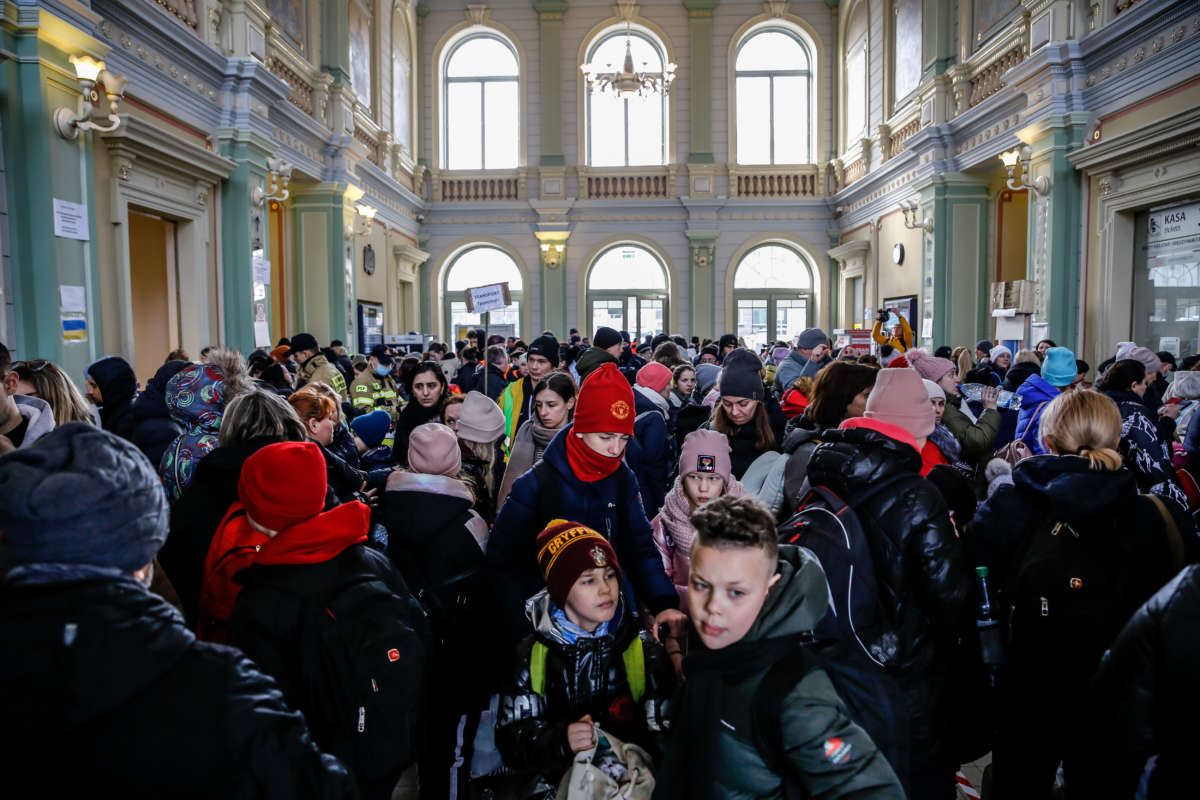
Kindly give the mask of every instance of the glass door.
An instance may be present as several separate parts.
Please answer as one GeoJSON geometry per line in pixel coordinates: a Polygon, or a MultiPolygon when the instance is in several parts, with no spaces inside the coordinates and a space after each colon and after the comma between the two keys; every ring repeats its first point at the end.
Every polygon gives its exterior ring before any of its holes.
{"type": "Polygon", "coordinates": [[[600,327],[609,327],[619,331],[624,329],[625,311],[625,301],[621,299],[594,299],[592,303],[593,332],[600,327]]]}

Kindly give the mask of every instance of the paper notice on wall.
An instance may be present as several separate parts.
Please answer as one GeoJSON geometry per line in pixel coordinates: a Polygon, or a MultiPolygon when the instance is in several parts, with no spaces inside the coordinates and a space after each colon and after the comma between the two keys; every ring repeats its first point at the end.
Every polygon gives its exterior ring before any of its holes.
{"type": "Polygon", "coordinates": [[[1181,337],[1160,337],[1158,350],[1170,352],[1178,359],[1180,356],[1180,349],[1181,337]]]}
{"type": "Polygon", "coordinates": [[[63,342],[83,342],[87,341],[87,324],[86,319],[79,317],[61,317],[62,331],[63,342]]]}
{"type": "Polygon", "coordinates": [[[252,257],[252,282],[260,284],[270,284],[271,278],[271,262],[267,259],[256,255],[252,257]]]}
{"type": "Polygon", "coordinates": [[[86,306],[85,287],[81,286],[65,285],[60,285],[60,306],[62,312],[71,313],[86,313],[86,306]]]}
{"type": "Polygon", "coordinates": [[[54,233],[57,237],[86,241],[90,239],[86,204],[80,204],[53,198],[54,233]]]}
{"type": "Polygon", "coordinates": [[[255,321],[254,326],[255,347],[268,347],[271,343],[271,337],[269,328],[269,324],[265,321],[255,321]]]}
{"type": "Polygon", "coordinates": [[[996,338],[1002,340],[1019,340],[1023,341],[1025,338],[1025,326],[1028,316],[1021,314],[1017,314],[1012,316],[996,317],[996,338]]]}
{"type": "Polygon", "coordinates": [[[922,320],[921,337],[924,339],[930,339],[933,335],[933,319],[928,317],[927,317],[922,320]]]}

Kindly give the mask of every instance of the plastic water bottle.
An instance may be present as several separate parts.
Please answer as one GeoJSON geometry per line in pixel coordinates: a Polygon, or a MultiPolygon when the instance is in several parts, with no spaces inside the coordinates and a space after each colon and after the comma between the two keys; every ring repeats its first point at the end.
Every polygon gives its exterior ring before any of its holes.
{"type": "Polygon", "coordinates": [[[993,613],[988,583],[988,567],[979,565],[975,570],[980,592],[980,601],[976,621],[976,625],[980,643],[982,662],[993,670],[1005,662],[1003,632],[993,613]]]}
{"type": "MultiPolygon", "coordinates": [[[[1000,390],[997,403],[998,407],[1015,410],[1021,409],[1021,397],[1012,392],[1005,390],[1000,390]]],[[[968,401],[981,402],[982,391],[987,387],[977,383],[960,384],[959,390],[968,401]]]]}

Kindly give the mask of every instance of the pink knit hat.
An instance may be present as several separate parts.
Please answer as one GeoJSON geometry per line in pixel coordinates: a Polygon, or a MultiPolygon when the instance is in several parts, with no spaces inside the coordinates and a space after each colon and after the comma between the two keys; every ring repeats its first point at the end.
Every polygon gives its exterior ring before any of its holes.
{"type": "Polygon", "coordinates": [[[430,422],[417,427],[410,433],[408,455],[409,467],[412,472],[416,473],[456,477],[461,470],[461,457],[459,444],[455,433],[447,426],[440,423],[430,422]]]}
{"type": "Polygon", "coordinates": [[[709,430],[696,430],[686,436],[683,443],[679,463],[679,474],[682,478],[691,473],[707,473],[722,476],[728,488],[731,482],[731,448],[727,437],[720,432],[709,430]]]}
{"type": "Polygon", "coordinates": [[[673,376],[673,372],[662,363],[651,361],[636,372],[636,384],[660,393],[668,386],[673,376]]]}
{"type": "Polygon", "coordinates": [[[915,369],[899,368],[886,368],[879,371],[866,405],[865,417],[893,424],[905,429],[916,439],[926,438],[933,432],[936,422],[935,413],[921,377],[915,369]]]}
{"type": "Polygon", "coordinates": [[[954,363],[947,359],[929,355],[925,349],[916,348],[906,352],[908,364],[923,378],[937,383],[947,374],[956,370],[954,363]]]}

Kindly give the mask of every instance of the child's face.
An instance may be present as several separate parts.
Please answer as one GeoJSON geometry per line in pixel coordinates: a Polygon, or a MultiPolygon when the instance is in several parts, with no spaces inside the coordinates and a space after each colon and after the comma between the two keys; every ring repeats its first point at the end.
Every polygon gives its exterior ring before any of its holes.
{"type": "Polygon", "coordinates": [[[566,599],[564,612],[571,622],[590,632],[594,631],[602,624],[612,619],[615,613],[620,590],[616,571],[609,565],[608,567],[595,567],[584,571],[575,582],[566,599]]]}
{"type": "Polygon", "coordinates": [[[690,616],[704,645],[711,650],[720,649],[740,641],[753,625],[771,588],[780,576],[775,570],[776,565],[767,558],[763,550],[755,547],[737,547],[719,548],[700,546],[692,550],[689,584],[690,616]]]}
{"type": "Polygon", "coordinates": [[[684,492],[694,509],[695,508],[722,495],[724,491],[724,480],[720,475],[709,473],[700,473],[694,472],[686,475],[683,481],[684,492]]]}

